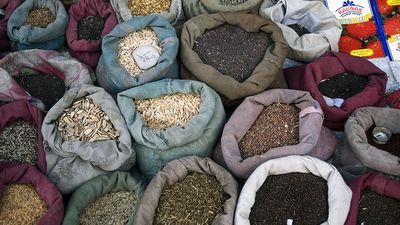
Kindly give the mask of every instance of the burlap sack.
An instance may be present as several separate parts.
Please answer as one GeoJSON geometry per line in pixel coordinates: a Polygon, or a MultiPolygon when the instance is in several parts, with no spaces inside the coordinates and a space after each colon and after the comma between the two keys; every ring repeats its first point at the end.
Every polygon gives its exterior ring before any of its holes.
{"type": "MultiPolygon", "coordinates": [[[[257,192],[269,175],[278,175],[296,172],[305,173],[311,173],[324,179],[327,181],[328,189],[328,197],[329,213],[327,221],[320,225],[343,225],[345,221],[350,208],[350,203],[352,194],[350,189],[346,184],[336,168],[329,164],[309,156],[288,156],[282,158],[271,160],[266,162],[257,168],[251,175],[246,182],[241,191],[235,213],[235,224],[240,225],[250,225],[249,216],[253,205],[254,205],[257,192]]],[[[286,196],[282,196],[283,199],[286,196]]]]}
{"type": "Polygon", "coordinates": [[[11,15],[14,11],[23,1],[24,0],[0,0],[0,8],[5,10],[5,14],[4,18],[0,20],[0,52],[5,51],[10,51],[11,49],[7,34],[7,22],[11,15]]]}
{"type": "Polygon", "coordinates": [[[231,197],[225,202],[223,212],[217,215],[211,223],[213,225],[233,225],[233,219],[238,193],[238,185],[237,183],[230,173],[209,158],[200,158],[196,156],[188,156],[169,162],[165,167],[160,170],[148,185],[142,197],[135,219],[135,225],[149,225],[153,224],[155,214],[163,188],[168,185],[172,185],[182,180],[187,176],[189,172],[197,172],[215,176],[225,192],[231,197]]]}
{"type": "Polygon", "coordinates": [[[386,151],[381,150],[369,144],[365,133],[372,125],[386,127],[394,134],[400,133],[400,110],[388,108],[365,107],[358,109],[350,116],[345,125],[345,132],[353,151],[362,164],[369,168],[382,172],[397,176],[400,176],[400,157],[393,155],[386,151]]]}
{"type": "MultiPolygon", "coordinates": [[[[220,13],[209,15],[201,15],[191,19],[184,24],[181,36],[181,47],[180,56],[182,63],[181,77],[187,79],[200,80],[208,85],[219,93],[225,106],[229,106],[238,105],[245,97],[257,94],[267,89],[274,88],[285,88],[287,86],[282,74],[282,65],[287,53],[287,45],[284,39],[280,28],[271,21],[256,15],[240,13],[220,13]],[[251,76],[243,82],[239,82],[230,76],[223,74],[211,66],[204,64],[196,52],[192,49],[197,38],[207,29],[211,29],[225,23],[232,24],[239,26],[249,32],[255,32],[262,31],[270,34],[273,42],[268,48],[265,53],[264,59],[254,70],[251,76]]],[[[231,46],[234,48],[240,47],[238,46],[231,46]]]]}

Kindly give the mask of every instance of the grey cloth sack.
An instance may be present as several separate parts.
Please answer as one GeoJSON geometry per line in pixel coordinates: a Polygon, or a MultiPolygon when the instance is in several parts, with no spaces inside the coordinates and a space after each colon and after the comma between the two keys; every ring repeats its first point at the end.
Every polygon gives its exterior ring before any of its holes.
{"type": "Polygon", "coordinates": [[[135,164],[136,155],[132,147],[131,137],[123,118],[116,104],[111,96],[101,88],[90,85],[81,85],[83,86],[73,88],[67,91],[62,99],[55,104],[49,111],[46,116],[42,127],[42,131],[44,139],[47,168],[46,174],[49,178],[60,190],[62,194],[67,194],[73,191],[84,182],[94,177],[111,171],[120,170],[129,170],[135,164]],[[76,141],[64,141],[56,127],[56,121],[63,112],[64,109],[69,107],[74,100],[86,96],[91,98],[95,104],[99,106],[110,119],[115,128],[120,134],[118,140],[112,140],[92,142],[76,141]]]}
{"type": "Polygon", "coordinates": [[[275,22],[282,30],[285,38],[290,47],[288,57],[289,58],[299,61],[308,62],[319,57],[327,51],[338,51],[338,42],[343,29],[335,16],[321,1],[297,0],[265,0],[260,7],[259,14],[265,18],[268,18],[275,22]],[[310,33],[299,36],[289,25],[297,24],[306,29],[310,33]]]}

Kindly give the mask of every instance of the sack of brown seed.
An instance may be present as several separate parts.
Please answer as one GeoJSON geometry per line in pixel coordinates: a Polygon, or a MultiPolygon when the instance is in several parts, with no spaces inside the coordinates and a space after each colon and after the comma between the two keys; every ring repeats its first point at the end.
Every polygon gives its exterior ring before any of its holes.
{"type": "Polygon", "coordinates": [[[229,120],[225,125],[220,142],[215,148],[214,159],[233,173],[237,177],[246,179],[260,165],[269,160],[290,155],[310,155],[327,161],[332,155],[335,149],[336,143],[336,137],[326,128],[322,126],[323,120],[323,114],[320,105],[311,96],[308,92],[285,89],[274,89],[246,98],[233,113],[229,120]]]}
{"type": "Polygon", "coordinates": [[[11,15],[14,11],[23,1],[24,0],[0,0],[0,48],[0,52],[6,51],[10,51],[12,49],[11,48],[8,37],[7,36],[7,22],[11,15]]]}
{"type": "Polygon", "coordinates": [[[116,94],[129,88],[138,86],[149,82],[166,78],[178,78],[178,70],[176,60],[179,42],[174,29],[162,16],[151,15],[144,17],[139,17],[119,24],[107,35],[102,39],[102,53],[96,71],[96,75],[99,85],[105,89],[109,93],[116,94]]]}
{"type": "Polygon", "coordinates": [[[12,14],[8,21],[7,30],[7,34],[10,39],[13,50],[37,49],[58,50],[64,46],[65,36],[65,31],[68,21],[68,15],[63,5],[60,1],[34,0],[25,0],[12,14]]]}
{"type": "Polygon", "coordinates": [[[196,155],[204,157],[209,156],[221,133],[225,120],[225,113],[221,101],[216,93],[210,88],[201,82],[167,79],[150,83],[124,91],[118,94],[118,105],[125,120],[129,130],[133,138],[136,142],[135,149],[137,153],[137,161],[141,172],[149,179],[156,174],[157,170],[170,161],[185,156],[192,155],[196,155]]]}
{"type": "Polygon", "coordinates": [[[101,88],[90,85],[83,85],[68,90],[64,96],[54,107],[50,109],[45,118],[42,128],[46,153],[47,170],[46,175],[53,181],[63,194],[69,193],[76,189],[82,183],[96,176],[117,170],[128,170],[132,168],[135,162],[136,157],[129,132],[117,106],[112,97],[101,88]]]}

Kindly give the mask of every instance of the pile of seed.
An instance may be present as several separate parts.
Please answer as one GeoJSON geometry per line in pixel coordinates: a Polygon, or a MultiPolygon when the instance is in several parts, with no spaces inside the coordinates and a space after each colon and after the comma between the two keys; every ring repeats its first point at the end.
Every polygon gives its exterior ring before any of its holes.
{"type": "Polygon", "coordinates": [[[116,140],[119,136],[119,132],[114,127],[109,118],[102,109],[93,102],[93,100],[87,97],[76,99],[73,103],[69,108],[64,109],[63,114],[58,118],[57,122],[57,126],[58,130],[61,134],[62,138],[67,141],[71,141],[75,140],[82,141],[87,141],[91,142],[109,140],[111,139],[116,140]]]}
{"type": "Polygon", "coordinates": [[[41,8],[35,8],[30,11],[27,17],[26,22],[27,25],[31,25],[33,27],[37,27],[46,28],[48,25],[56,20],[56,18],[50,10],[49,8],[45,7],[41,8]]]}
{"type": "Polygon", "coordinates": [[[237,26],[228,24],[223,25],[206,31],[196,39],[193,49],[199,56],[202,61],[207,64],[216,69],[223,74],[231,76],[237,81],[242,82],[252,75],[254,69],[258,66],[263,59],[267,48],[273,43],[270,37],[270,35],[264,32],[248,32],[237,26]]]}
{"type": "Polygon", "coordinates": [[[164,95],[158,98],[146,99],[138,99],[134,100],[134,103],[138,112],[141,116],[146,126],[152,129],[163,129],[180,126],[184,127],[187,122],[191,120],[194,116],[198,114],[200,109],[201,97],[195,94],[179,93],[164,95]]]}
{"type": "Polygon", "coordinates": [[[257,155],[262,155],[270,149],[290,145],[295,145],[299,143],[299,114],[300,110],[296,106],[282,103],[273,103],[272,105],[264,107],[264,108],[258,117],[240,141],[239,147],[243,159],[257,155]]]}
{"type": "Polygon", "coordinates": [[[288,173],[290,174],[268,176],[264,183],[257,192],[254,204],[249,215],[250,223],[259,225],[264,224],[287,224],[287,219],[292,219],[294,225],[319,225],[326,221],[328,217],[328,189],[326,180],[311,174],[297,173],[288,173]]]}
{"type": "Polygon", "coordinates": [[[118,62],[131,76],[136,76],[144,71],[139,68],[132,54],[135,49],[140,46],[147,45],[151,45],[156,48],[161,55],[161,48],[157,44],[158,38],[155,32],[150,28],[145,28],[135,32],[130,33],[125,37],[120,39],[119,43],[118,54],[118,62]]]}
{"type": "Polygon", "coordinates": [[[373,136],[372,132],[375,127],[376,126],[372,126],[366,133],[367,139],[369,144],[377,148],[388,152],[392,154],[393,155],[400,157],[400,134],[392,134],[392,136],[389,141],[385,144],[378,144],[373,141],[373,136]]]}
{"type": "Polygon", "coordinates": [[[220,0],[221,4],[224,5],[238,5],[246,2],[249,0],[220,0]]]}
{"type": "Polygon", "coordinates": [[[368,77],[364,76],[359,76],[350,72],[347,72],[340,74],[330,78],[322,81],[319,83],[318,88],[323,95],[332,98],[339,98],[346,99],[355,95],[361,92],[365,87],[368,83],[368,77]]]}
{"type": "Polygon", "coordinates": [[[361,224],[363,221],[365,225],[373,225],[377,224],[382,225],[388,225],[399,224],[400,218],[400,200],[381,195],[377,193],[370,190],[365,190],[362,192],[362,196],[359,202],[358,211],[358,220],[357,224],[361,224]]]}
{"type": "Polygon", "coordinates": [[[100,225],[125,225],[128,221],[130,217],[133,212],[134,207],[136,203],[135,192],[120,191],[106,194],[88,205],[80,215],[79,220],[81,225],[91,225],[95,224],[100,225]]]}
{"type": "Polygon", "coordinates": [[[37,161],[38,135],[38,131],[36,126],[22,120],[18,120],[9,124],[4,127],[3,131],[0,131],[0,161],[16,162],[29,163],[35,165],[37,161]]]}
{"type": "Polygon", "coordinates": [[[0,199],[0,224],[13,224],[17,225],[26,224],[38,224],[40,219],[44,216],[47,211],[47,205],[41,198],[38,194],[33,186],[29,184],[12,184],[10,185],[5,185],[3,194],[0,199]]]}
{"type": "Polygon", "coordinates": [[[97,40],[101,39],[101,35],[104,28],[104,25],[106,20],[97,14],[96,16],[89,16],[82,19],[78,21],[78,32],[77,30],[78,36],[78,40],[84,39],[85,40],[97,40]]]}
{"type": "Polygon", "coordinates": [[[144,16],[148,15],[152,13],[159,13],[164,12],[169,10],[172,0],[144,0],[146,1],[140,0],[129,0],[128,2],[128,6],[134,16],[144,16]]]}
{"type": "Polygon", "coordinates": [[[215,177],[210,175],[197,173],[191,173],[183,180],[170,186],[164,187],[163,191],[160,197],[159,204],[157,208],[153,224],[157,225],[174,224],[178,225],[189,224],[203,224],[201,225],[211,224],[216,215],[223,212],[223,205],[229,197],[223,190],[221,186],[215,177]]]}

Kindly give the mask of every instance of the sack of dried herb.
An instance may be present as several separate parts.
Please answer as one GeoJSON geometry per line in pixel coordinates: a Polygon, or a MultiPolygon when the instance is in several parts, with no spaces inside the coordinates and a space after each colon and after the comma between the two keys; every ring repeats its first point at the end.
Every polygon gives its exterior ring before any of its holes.
{"type": "MultiPolygon", "coordinates": [[[[55,51],[39,50],[25,50],[7,54],[6,56],[0,60],[0,101],[8,102],[16,100],[25,100],[29,101],[43,111],[47,111],[51,106],[46,105],[43,101],[33,96],[25,90],[22,86],[17,83],[16,78],[22,75],[29,75],[37,73],[45,75],[54,75],[64,81],[65,87],[68,89],[83,84],[92,84],[95,79],[94,73],[85,65],[77,60],[63,55],[55,51]]],[[[43,89],[43,95],[50,98],[53,93],[46,93],[45,84],[39,84],[33,88],[39,89],[43,89]]]]}
{"type": "Polygon", "coordinates": [[[72,5],[68,13],[70,17],[66,31],[66,38],[70,54],[75,58],[95,69],[101,54],[101,39],[113,29],[117,23],[116,16],[110,3],[105,2],[102,0],[81,0],[76,4],[72,5]]]}
{"type": "Polygon", "coordinates": [[[166,78],[178,78],[178,73],[177,64],[175,60],[177,54],[179,42],[174,29],[166,20],[159,16],[152,15],[144,17],[139,17],[119,24],[108,34],[103,38],[102,45],[102,53],[96,71],[96,75],[99,85],[105,89],[108,93],[116,94],[129,88],[138,86],[149,82],[166,78]],[[151,47],[156,49],[160,55],[155,65],[148,69],[139,69],[133,55],[133,51],[142,46],[151,47]]]}
{"type": "Polygon", "coordinates": [[[118,94],[118,105],[125,120],[133,139],[138,143],[134,146],[137,153],[137,162],[142,173],[149,179],[156,174],[157,170],[170,161],[184,156],[195,155],[204,157],[209,156],[221,133],[225,120],[225,113],[221,102],[217,94],[210,88],[201,82],[167,79],[150,83],[124,91],[118,94]]]}
{"type": "MultiPolygon", "coordinates": [[[[135,219],[135,224],[139,225],[146,224],[160,224],[157,219],[159,213],[169,208],[172,213],[182,215],[187,218],[177,218],[178,221],[186,220],[191,222],[181,224],[221,224],[226,225],[233,224],[233,219],[236,203],[238,191],[238,184],[229,172],[208,158],[200,158],[196,156],[189,156],[178,159],[172,161],[162,168],[151,181],[147,187],[142,197],[135,219]],[[210,186],[210,183],[193,183],[204,188],[210,193],[202,193],[204,190],[197,192],[192,189],[188,190],[181,190],[186,193],[191,192],[191,198],[185,200],[180,197],[178,204],[183,204],[180,206],[173,204],[162,209],[158,209],[160,205],[163,197],[163,192],[166,188],[176,186],[193,173],[198,174],[207,174],[216,179],[219,187],[210,186]],[[213,203],[217,202],[221,199],[215,199],[211,198],[216,195],[212,190],[221,192],[220,188],[224,194],[224,203],[216,205],[219,209],[223,205],[220,211],[215,211],[215,208],[210,209],[208,205],[204,205],[206,202],[213,203]],[[204,221],[196,221],[197,218],[205,218],[209,218],[208,223],[204,223],[204,221]],[[207,214],[218,212],[212,217],[207,217],[207,214]],[[192,209],[198,213],[190,213],[192,209]],[[207,197],[201,196],[205,194],[207,197]]],[[[171,217],[166,221],[171,223],[171,217]]]]}
{"type": "MultiPolygon", "coordinates": [[[[350,207],[351,196],[351,191],[344,181],[337,169],[330,164],[309,156],[288,156],[286,157],[270,160],[259,166],[251,175],[247,180],[241,191],[238,201],[235,213],[235,224],[246,225],[250,225],[251,215],[254,209],[255,200],[257,200],[258,192],[270,176],[277,175],[283,175],[293,173],[301,173],[312,174],[325,180],[327,185],[327,193],[326,193],[328,205],[328,215],[326,221],[320,224],[339,225],[344,224],[350,207]]],[[[283,204],[291,200],[285,200],[285,196],[278,192],[273,196],[278,196],[283,200],[279,201],[283,204]]],[[[267,210],[288,210],[279,204],[274,208],[270,208],[267,210]]],[[[306,210],[316,204],[308,204],[310,205],[305,205],[302,211],[306,210]]],[[[282,192],[289,190],[289,187],[285,187],[282,183],[282,192]]],[[[313,193],[311,185],[311,190],[304,190],[304,193],[313,193]]],[[[285,224],[287,219],[294,219],[292,218],[284,218],[286,219],[279,224],[285,224]]],[[[302,194],[299,190],[297,196],[302,194]]],[[[296,220],[292,222],[296,225],[296,220]]],[[[265,217],[268,212],[265,212],[265,217]]],[[[290,215],[294,217],[295,215],[290,215]]]]}
{"type": "Polygon", "coordinates": [[[59,50],[64,46],[65,36],[65,31],[68,21],[68,16],[63,4],[59,1],[35,0],[26,0],[14,11],[9,19],[7,27],[7,33],[14,50],[36,49],[59,50]],[[32,21],[27,21],[27,19],[32,10],[47,10],[48,13],[38,12],[36,17],[33,17],[32,21]],[[37,24],[43,25],[40,28],[37,24]],[[43,24],[43,21],[49,21],[43,24]]]}
{"type": "Polygon", "coordinates": [[[3,9],[5,14],[4,17],[0,18],[0,52],[6,51],[10,51],[11,47],[7,36],[7,22],[11,15],[14,11],[23,1],[24,0],[0,0],[0,9],[3,9]]]}
{"type": "Polygon", "coordinates": [[[325,54],[316,60],[306,65],[298,66],[283,70],[289,88],[297,90],[309,91],[313,98],[319,102],[324,113],[324,125],[331,129],[339,130],[343,130],[344,124],[352,112],[359,107],[372,106],[380,106],[385,105],[385,101],[384,96],[386,87],[387,77],[385,73],[366,59],[349,55],[345,53],[340,53],[330,52],[325,54]],[[361,92],[351,94],[346,98],[342,97],[343,101],[341,105],[331,106],[329,105],[320,88],[325,81],[333,80],[336,77],[348,77],[353,80],[346,80],[337,82],[330,87],[326,88],[328,92],[332,92],[339,88],[346,87],[346,89],[335,94],[342,94],[346,92],[352,92],[356,89],[361,92]]]}
{"type": "Polygon", "coordinates": [[[214,154],[214,159],[222,165],[223,165],[236,176],[240,178],[246,178],[260,165],[266,161],[276,158],[292,155],[310,155],[325,160],[329,159],[332,155],[336,145],[336,138],[329,130],[322,126],[323,120],[323,114],[318,102],[315,101],[308,92],[285,89],[274,89],[246,98],[233,113],[229,120],[225,125],[220,143],[216,146],[214,154]]]}
{"type": "Polygon", "coordinates": [[[0,163],[0,193],[3,193],[0,196],[0,224],[29,224],[52,225],[60,225],[62,222],[64,214],[64,206],[62,196],[53,183],[50,182],[47,177],[32,166],[28,164],[22,164],[11,166],[5,166],[0,163]],[[14,186],[13,191],[7,191],[14,186]],[[26,196],[32,197],[27,199],[26,196]]]}
{"type": "MultiPolygon", "coordinates": [[[[245,97],[257,94],[267,89],[274,88],[286,88],[286,83],[282,74],[282,65],[287,53],[287,45],[284,39],[280,28],[273,22],[256,15],[240,13],[219,13],[221,14],[201,15],[191,19],[185,23],[182,31],[180,57],[182,62],[181,77],[187,79],[198,80],[205,83],[215,90],[219,93],[225,106],[229,106],[238,105],[245,97]],[[269,45],[261,56],[260,62],[256,62],[255,67],[244,81],[239,81],[234,78],[235,74],[226,74],[216,69],[216,67],[203,62],[199,55],[194,49],[198,39],[205,35],[206,31],[215,28],[225,24],[229,24],[244,30],[249,34],[256,32],[265,33],[270,37],[269,45]]],[[[227,46],[225,55],[217,55],[209,53],[210,57],[217,57],[217,59],[224,59],[217,65],[230,63],[229,67],[245,68],[250,65],[242,62],[238,64],[235,60],[238,56],[228,52],[232,49],[239,50],[243,44],[249,38],[237,37],[238,43],[233,46],[227,46]]],[[[220,46],[211,47],[217,40],[210,39],[208,49],[213,50],[220,46]]],[[[243,58],[248,58],[253,55],[253,52],[240,56],[243,58]]],[[[230,36],[234,32],[224,35],[226,40],[232,40],[230,36]]],[[[253,43],[246,43],[246,45],[251,46],[258,44],[258,40],[253,43]]],[[[240,54],[248,49],[244,49],[236,54],[240,54]]],[[[253,51],[259,51],[259,46],[253,51]]],[[[221,39],[223,34],[217,39],[221,39]]]]}
{"type": "Polygon", "coordinates": [[[112,97],[101,88],[90,85],[82,85],[67,91],[63,98],[46,114],[42,128],[46,153],[47,170],[46,175],[52,180],[64,195],[73,191],[82,183],[96,176],[117,170],[128,170],[132,168],[135,162],[136,157],[129,132],[117,106],[112,97]]]}
{"type": "Polygon", "coordinates": [[[90,220],[94,223],[103,224],[119,224],[134,225],[134,217],[142,195],[145,190],[145,184],[138,178],[126,172],[121,172],[119,171],[108,174],[99,176],[92,179],[81,185],[72,195],[67,207],[63,223],[65,225],[88,224],[86,220],[90,220]],[[118,195],[124,196],[128,194],[131,199],[121,199],[117,201],[119,199],[118,195]]]}

